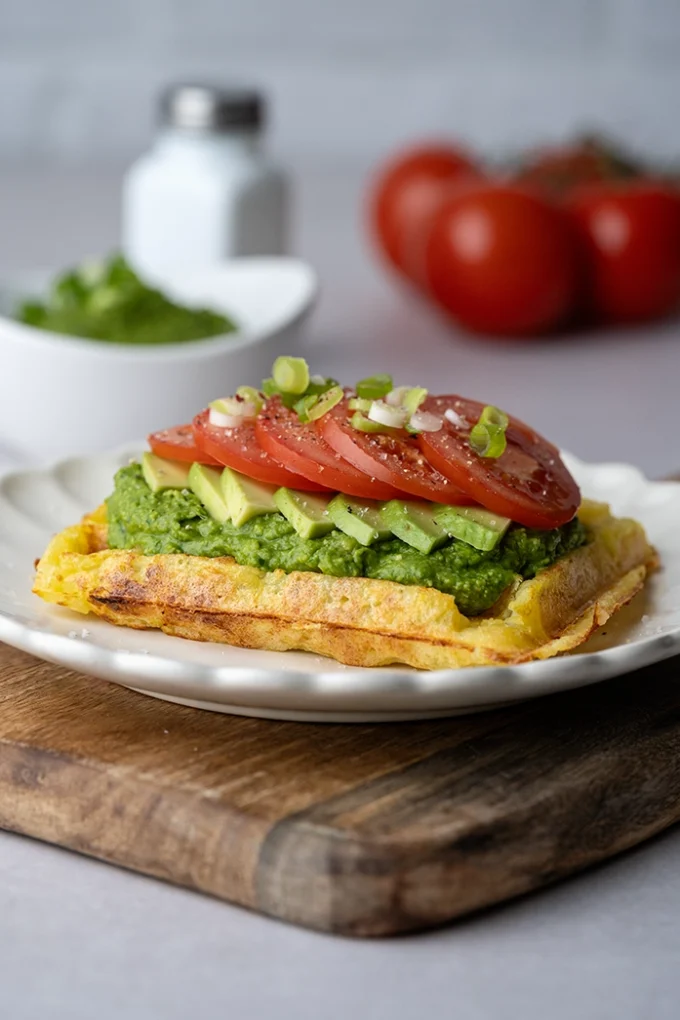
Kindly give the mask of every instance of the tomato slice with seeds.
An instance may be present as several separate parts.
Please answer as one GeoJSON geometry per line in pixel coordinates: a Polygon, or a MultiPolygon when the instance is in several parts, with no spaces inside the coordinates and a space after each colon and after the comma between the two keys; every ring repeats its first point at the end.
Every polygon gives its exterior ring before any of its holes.
{"type": "Polygon", "coordinates": [[[193,428],[197,446],[205,453],[214,458],[218,464],[229,467],[251,478],[267,484],[307,491],[329,491],[326,487],[309,480],[287,468],[263,449],[257,441],[254,421],[248,421],[235,428],[220,428],[210,424],[208,410],[204,410],[193,420],[193,428]]]}
{"type": "Polygon", "coordinates": [[[259,443],[265,450],[292,470],[312,481],[318,482],[347,495],[364,499],[389,500],[405,495],[395,488],[368,475],[345,460],[329,445],[313,424],[301,422],[295,410],[286,408],[277,396],[268,401],[256,420],[255,431],[259,443]]]}
{"type": "Polygon", "coordinates": [[[528,527],[551,529],[567,523],[573,518],[580,504],[579,488],[561,459],[558,449],[521,421],[511,417],[506,433],[507,448],[499,458],[484,458],[475,453],[469,445],[470,428],[477,422],[485,404],[453,395],[427,397],[421,408],[442,417],[444,421],[442,431],[421,433],[418,438],[419,445],[431,463],[484,507],[528,527]],[[454,424],[445,417],[446,410],[452,410],[461,420],[454,424]]]}
{"type": "Polygon", "coordinates": [[[316,426],[325,440],[338,454],[365,474],[417,498],[445,504],[470,504],[475,501],[435,468],[424,456],[415,439],[404,432],[394,430],[390,433],[366,433],[356,430],[349,421],[352,413],[344,400],[317,421],[316,426]]]}
{"type": "Polygon", "coordinates": [[[186,424],[152,433],[148,438],[149,445],[153,453],[162,458],[185,462],[196,462],[208,465],[215,465],[219,462],[196,446],[192,424],[186,424]]]}

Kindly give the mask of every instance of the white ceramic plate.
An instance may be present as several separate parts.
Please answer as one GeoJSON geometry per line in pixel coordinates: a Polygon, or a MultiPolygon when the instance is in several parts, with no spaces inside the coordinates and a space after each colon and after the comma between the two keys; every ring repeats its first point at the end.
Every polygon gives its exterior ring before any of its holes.
{"type": "Polygon", "coordinates": [[[152,631],[133,631],[49,606],[31,593],[33,563],[53,534],[99,504],[111,489],[113,474],[135,452],[131,448],[113,453],[64,461],[49,470],[13,473],[0,480],[0,640],[56,663],[154,696],[213,711],[308,721],[389,721],[463,713],[597,682],[680,653],[680,483],[650,483],[634,468],[619,464],[587,465],[566,457],[586,496],[610,502],[615,512],[641,519],[661,555],[665,569],[654,577],[645,592],[575,654],[516,667],[484,667],[429,672],[400,667],[361,669],[302,652],[276,653],[189,641],[152,631]]]}

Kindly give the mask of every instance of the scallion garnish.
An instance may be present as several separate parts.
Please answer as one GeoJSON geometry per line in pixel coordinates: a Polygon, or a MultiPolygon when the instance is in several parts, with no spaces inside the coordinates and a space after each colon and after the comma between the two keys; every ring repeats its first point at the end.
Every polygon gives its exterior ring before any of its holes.
{"type": "Polygon", "coordinates": [[[408,431],[416,433],[425,432],[436,432],[441,430],[443,426],[443,420],[438,415],[425,411],[417,410],[412,414],[406,427],[408,431]]]}
{"type": "Polygon", "coordinates": [[[279,396],[284,406],[290,409],[300,397],[296,394],[283,392],[272,377],[262,381],[261,389],[267,399],[275,396],[279,396]]]}
{"type": "Polygon", "coordinates": [[[426,398],[428,394],[428,390],[421,387],[414,387],[407,390],[401,402],[402,405],[411,415],[415,413],[426,398]]]}
{"type": "Polygon", "coordinates": [[[326,392],[332,388],[337,386],[340,384],[334,379],[329,377],[315,376],[310,378],[310,383],[305,391],[305,395],[320,395],[326,392]]]}
{"type": "Polygon", "coordinates": [[[251,404],[256,408],[256,413],[259,413],[264,403],[262,393],[255,388],[251,386],[244,385],[237,388],[236,393],[236,398],[241,398],[243,402],[251,404]]]}
{"type": "Polygon", "coordinates": [[[256,417],[258,409],[253,402],[233,397],[225,397],[212,401],[209,405],[209,410],[208,420],[211,425],[221,428],[235,428],[240,426],[246,421],[256,417]]]}
{"type": "Polygon", "coordinates": [[[471,429],[469,437],[469,444],[476,453],[485,458],[498,458],[504,453],[507,444],[506,437],[506,432],[509,422],[507,414],[496,407],[489,405],[484,408],[477,423],[471,429]]]}
{"type": "Polygon", "coordinates": [[[382,400],[375,400],[371,404],[368,414],[369,419],[382,425],[392,428],[403,428],[409,417],[409,412],[403,407],[395,407],[391,406],[382,400]]]}
{"type": "Polygon", "coordinates": [[[344,393],[342,387],[335,385],[328,389],[317,397],[315,397],[315,401],[308,411],[308,418],[312,421],[318,420],[344,399],[344,393]]]}
{"type": "Polygon", "coordinates": [[[318,420],[340,402],[344,398],[344,393],[341,387],[337,385],[320,394],[308,393],[298,400],[293,406],[301,422],[308,422],[318,420]]]}
{"type": "Polygon", "coordinates": [[[310,411],[319,398],[314,394],[309,394],[302,397],[293,404],[293,408],[296,412],[301,422],[310,422],[310,411]]]}
{"type": "Polygon", "coordinates": [[[385,374],[377,374],[377,375],[363,379],[356,384],[356,392],[358,397],[364,399],[375,400],[380,399],[392,390],[393,385],[392,376],[385,374]]]}
{"type": "Polygon", "coordinates": [[[301,395],[305,393],[310,383],[309,371],[307,363],[303,358],[299,358],[287,356],[280,356],[275,360],[272,371],[273,381],[282,393],[301,395]]]}
{"type": "Polygon", "coordinates": [[[386,433],[390,430],[385,426],[366,417],[361,411],[357,410],[349,421],[353,428],[361,432],[374,434],[379,433],[386,433]]]}
{"type": "Polygon", "coordinates": [[[508,415],[497,407],[490,405],[484,407],[479,419],[479,422],[483,424],[489,424],[497,426],[505,430],[509,424],[509,419],[508,415]]]}
{"type": "Polygon", "coordinates": [[[385,402],[391,406],[402,406],[403,402],[412,387],[404,386],[399,386],[387,393],[385,397],[385,402]]]}

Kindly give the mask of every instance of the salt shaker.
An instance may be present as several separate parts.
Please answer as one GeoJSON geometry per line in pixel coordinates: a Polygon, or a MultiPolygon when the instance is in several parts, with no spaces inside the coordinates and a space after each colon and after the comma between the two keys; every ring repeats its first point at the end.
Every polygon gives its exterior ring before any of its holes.
{"type": "Polygon", "coordinates": [[[267,159],[262,146],[264,103],[258,92],[222,89],[206,85],[177,85],[165,91],[160,104],[160,128],[153,147],[133,164],[126,176],[123,189],[123,249],[130,262],[142,275],[161,282],[165,274],[179,269],[205,266],[230,257],[286,254],[287,238],[287,189],[284,174],[267,159]]]}

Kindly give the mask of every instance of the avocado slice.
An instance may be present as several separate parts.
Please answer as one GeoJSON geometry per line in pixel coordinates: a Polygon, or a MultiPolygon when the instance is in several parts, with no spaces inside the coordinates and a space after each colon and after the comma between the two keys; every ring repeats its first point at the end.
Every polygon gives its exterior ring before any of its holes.
{"type": "Polygon", "coordinates": [[[422,501],[412,501],[392,500],[384,505],[381,512],[383,520],[394,535],[422,553],[427,554],[443,544],[449,537],[446,531],[435,520],[433,514],[434,508],[432,504],[422,501]]]}
{"type": "Polygon", "coordinates": [[[225,466],[221,476],[222,493],[232,522],[235,526],[239,527],[255,516],[276,512],[277,508],[272,497],[277,487],[264,484],[249,478],[225,466]]]}
{"type": "Polygon", "coordinates": [[[497,546],[511,524],[511,520],[480,507],[456,506],[439,506],[434,513],[434,519],[449,535],[482,551],[491,551],[497,546]]]}
{"type": "Polygon", "coordinates": [[[385,539],[391,536],[390,528],[383,522],[381,515],[382,504],[376,501],[358,499],[339,494],[330,501],[328,508],[328,515],[336,528],[354,539],[364,546],[368,546],[379,539],[385,539]]]}
{"type": "Polygon", "coordinates": [[[223,524],[231,518],[222,490],[221,481],[222,471],[197,463],[193,463],[189,471],[189,486],[213,519],[223,524]]]}
{"type": "Polygon", "coordinates": [[[330,519],[327,510],[329,503],[329,499],[319,496],[282,487],[274,493],[274,502],[278,510],[289,522],[301,538],[306,539],[321,537],[334,529],[335,525],[330,519]]]}
{"type": "Polygon", "coordinates": [[[167,460],[147,451],[142,456],[141,463],[143,476],[149,487],[154,493],[169,489],[184,489],[189,488],[189,464],[167,460]]]}

